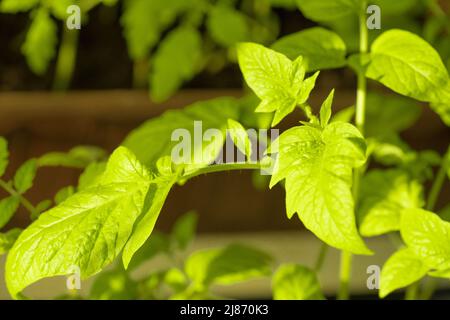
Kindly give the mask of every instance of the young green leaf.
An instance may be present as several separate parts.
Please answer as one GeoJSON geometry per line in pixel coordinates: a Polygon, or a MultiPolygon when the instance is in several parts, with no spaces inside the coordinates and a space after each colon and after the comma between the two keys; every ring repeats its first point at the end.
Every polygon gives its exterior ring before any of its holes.
{"type": "Polygon", "coordinates": [[[83,278],[93,275],[112,262],[122,249],[132,232],[135,221],[145,208],[146,196],[152,184],[152,176],[137,160],[133,154],[124,147],[120,147],[111,156],[104,174],[98,183],[75,194],[59,205],[42,214],[39,218],[24,231],[14,245],[8,256],[5,275],[8,289],[11,295],[16,299],[19,292],[29,285],[43,278],[71,273],[73,266],[79,266],[83,278]]]}
{"type": "Polygon", "coordinates": [[[2,137],[0,137],[0,177],[4,175],[5,172],[8,165],[8,160],[9,156],[8,145],[7,140],[2,137]]]}
{"type": "Polygon", "coordinates": [[[153,179],[150,184],[148,190],[145,200],[143,209],[143,214],[138,222],[137,221],[132,234],[128,240],[123,250],[122,259],[125,268],[126,270],[133,256],[145,242],[148,239],[152,232],[168,194],[173,185],[176,181],[178,175],[172,175],[170,176],[159,176],[153,179]]]}
{"type": "Polygon", "coordinates": [[[36,220],[42,212],[46,211],[48,209],[52,206],[52,201],[47,199],[45,200],[43,200],[40,202],[35,206],[35,210],[31,213],[30,217],[32,221],[36,220]]]}
{"type": "Polygon", "coordinates": [[[403,210],[410,208],[419,208],[424,205],[422,185],[416,181],[411,179],[406,172],[396,169],[389,170],[373,170],[364,176],[361,185],[361,202],[358,209],[359,223],[359,228],[362,235],[367,237],[379,235],[400,229],[400,221],[403,210]]]}
{"type": "Polygon", "coordinates": [[[67,152],[53,152],[47,153],[41,156],[38,160],[38,165],[41,167],[49,166],[53,167],[60,166],[72,168],[85,168],[91,163],[106,158],[106,151],[98,147],[92,146],[78,146],[73,148],[67,152]]]}
{"type": "Polygon", "coordinates": [[[432,46],[415,34],[406,31],[394,29],[385,32],[376,39],[371,47],[370,62],[366,70],[366,76],[380,82],[397,93],[408,96],[421,101],[435,102],[442,101],[442,88],[446,86],[450,80],[448,73],[439,55],[432,46]]]}
{"type": "Polygon", "coordinates": [[[331,109],[334,96],[334,88],[323,103],[320,109],[320,123],[323,128],[327,126],[329,121],[331,117],[332,110],[331,109]]]}
{"type": "Polygon", "coordinates": [[[222,5],[216,5],[218,6],[213,6],[209,13],[207,24],[208,30],[214,41],[225,47],[229,47],[239,42],[244,41],[248,38],[249,31],[248,28],[246,18],[243,14],[230,6],[222,5]]]}
{"type": "Polygon", "coordinates": [[[321,291],[320,285],[316,275],[311,269],[300,265],[290,264],[286,264],[279,267],[275,273],[272,282],[273,296],[275,300],[321,300],[325,299],[321,291]]]}
{"type": "Polygon", "coordinates": [[[132,280],[124,270],[119,268],[117,269],[103,272],[98,276],[96,278],[92,285],[89,295],[89,299],[94,300],[131,300],[137,298],[138,288],[137,283],[132,280]]]}
{"type": "Polygon", "coordinates": [[[92,163],[88,165],[80,176],[78,182],[77,190],[81,190],[90,186],[96,183],[96,182],[101,176],[104,172],[106,167],[106,162],[92,162],[92,163]]]}
{"type": "Polygon", "coordinates": [[[157,255],[170,252],[170,238],[166,235],[155,230],[148,239],[134,255],[129,264],[127,269],[131,271],[139,267],[143,263],[151,259],[157,255]]]}
{"type": "Polygon", "coordinates": [[[405,287],[419,280],[426,275],[429,269],[419,258],[417,258],[411,250],[407,248],[403,248],[394,253],[386,262],[382,268],[380,280],[380,289],[379,294],[382,299],[394,290],[405,287]]]}
{"type": "Polygon", "coordinates": [[[153,61],[152,71],[150,75],[151,95],[152,99],[158,102],[166,100],[186,81],[191,79],[199,70],[199,63],[202,52],[201,41],[201,36],[198,31],[190,27],[179,27],[169,33],[163,41],[155,54],[153,61]]]}
{"type": "Polygon", "coordinates": [[[439,271],[450,269],[450,223],[442,220],[435,214],[429,211],[418,209],[408,209],[403,212],[401,222],[401,235],[408,247],[416,256],[422,260],[425,265],[431,269],[435,269],[439,271]]]}
{"type": "Polygon", "coordinates": [[[286,208],[289,219],[296,213],[306,227],[322,240],[331,246],[358,254],[370,254],[371,252],[366,246],[357,231],[355,220],[354,204],[351,190],[352,182],[352,170],[363,165],[366,160],[366,146],[363,137],[355,127],[347,123],[335,122],[322,129],[311,126],[294,127],[284,132],[272,145],[270,152],[278,154],[274,171],[271,181],[271,187],[281,180],[286,179],[285,187],[286,191],[286,208]]]}
{"type": "Polygon", "coordinates": [[[23,229],[15,228],[14,228],[5,233],[0,233],[0,255],[7,253],[14,244],[17,239],[21,233],[23,229]]]}
{"type": "Polygon", "coordinates": [[[252,145],[249,137],[244,127],[238,122],[229,118],[227,122],[228,126],[228,133],[230,134],[231,138],[236,146],[247,158],[249,160],[251,159],[252,151],[252,145]]]}
{"type": "Polygon", "coordinates": [[[313,0],[296,0],[299,8],[302,12],[305,17],[314,21],[322,22],[339,19],[340,18],[347,18],[358,13],[360,0],[319,0],[321,1],[313,0]]]}
{"type": "MultiPolygon", "coordinates": [[[[181,110],[172,110],[165,113],[160,117],[149,120],[139,127],[130,133],[122,144],[134,152],[140,161],[149,166],[154,166],[159,158],[165,156],[171,156],[176,146],[183,142],[191,144],[195,136],[195,121],[201,122],[201,128],[205,131],[211,128],[215,128],[221,130],[224,136],[227,125],[227,119],[239,119],[239,115],[242,108],[238,100],[231,98],[219,98],[195,103],[181,110]],[[173,132],[180,132],[180,137],[172,138],[173,132]],[[183,140],[175,140],[183,137],[183,140]],[[158,139],[154,139],[157,135],[158,139]]],[[[194,141],[194,147],[189,149],[186,160],[186,172],[211,163],[219,154],[222,150],[224,139],[221,141],[204,141],[196,145],[194,141]],[[202,152],[212,147],[214,150],[210,153],[202,152]],[[201,155],[201,157],[195,157],[195,154],[201,155]]]]}
{"type": "MultiPolygon", "coordinates": [[[[67,12],[67,8],[71,5],[79,5],[81,1],[73,0],[41,0],[42,4],[47,7],[51,9],[52,14],[58,18],[58,19],[63,20],[67,18],[68,16],[67,12]]],[[[92,2],[92,0],[88,1],[92,2]]]]}
{"type": "Polygon", "coordinates": [[[320,27],[313,27],[283,37],[276,41],[272,46],[273,49],[284,54],[290,59],[294,59],[301,55],[304,58],[307,71],[329,69],[343,67],[346,63],[346,46],[342,39],[336,33],[320,27]]]}
{"type": "Polygon", "coordinates": [[[0,3],[0,10],[1,12],[10,13],[14,13],[26,11],[30,10],[38,4],[40,0],[2,0],[0,3]]]}
{"type": "Polygon", "coordinates": [[[195,212],[188,212],[179,218],[174,225],[172,231],[171,235],[173,239],[177,245],[180,249],[184,250],[193,239],[194,238],[197,226],[198,216],[195,212]]]}
{"type": "Polygon", "coordinates": [[[23,164],[17,171],[14,177],[14,186],[19,193],[24,193],[32,187],[34,179],[36,174],[37,168],[37,163],[36,159],[30,159],[23,164]]]}
{"type": "Polygon", "coordinates": [[[20,198],[17,196],[10,196],[6,198],[5,198],[0,201],[0,229],[4,227],[10,220],[11,219],[18,208],[20,203],[20,198]]]}
{"type": "Polygon", "coordinates": [[[204,289],[213,284],[229,285],[265,276],[270,274],[272,260],[270,256],[258,250],[243,245],[233,244],[223,248],[206,249],[196,252],[190,256],[186,262],[185,269],[186,273],[197,288],[204,289]]]}
{"type": "Polygon", "coordinates": [[[300,105],[306,102],[310,92],[305,91],[301,91],[305,74],[305,68],[303,64],[302,56],[292,61],[284,55],[260,45],[252,43],[241,43],[238,47],[238,58],[240,67],[246,81],[249,86],[262,101],[255,112],[276,112],[271,126],[278,124],[281,120],[295,109],[296,105],[300,105]]]}
{"type": "Polygon", "coordinates": [[[58,191],[54,198],[54,200],[57,205],[61,203],[71,196],[75,193],[75,188],[72,186],[68,186],[63,188],[58,191]]]}
{"type": "Polygon", "coordinates": [[[337,112],[332,116],[331,121],[332,122],[351,122],[354,117],[355,113],[355,107],[353,106],[349,106],[337,112]]]}
{"type": "Polygon", "coordinates": [[[37,75],[42,75],[47,71],[49,63],[54,57],[56,52],[57,36],[57,26],[50,16],[46,8],[40,8],[34,15],[33,20],[27,33],[25,41],[22,47],[22,52],[25,56],[30,69],[37,75]]]}

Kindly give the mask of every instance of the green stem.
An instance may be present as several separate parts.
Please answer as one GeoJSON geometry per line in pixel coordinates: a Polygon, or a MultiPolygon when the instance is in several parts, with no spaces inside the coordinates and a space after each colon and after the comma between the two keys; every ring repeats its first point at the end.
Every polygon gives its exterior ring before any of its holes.
{"type": "Polygon", "coordinates": [[[181,176],[179,180],[181,181],[185,181],[190,179],[201,175],[206,174],[225,171],[240,170],[257,170],[262,168],[264,166],[260,163],[257,162],[253,163],[229,163],[213,165],[202,168],[192,173],[181,176]]]}
{"type": "Polygon", "coordinates": [[[15,190],[5,181],[1,179],[0,180],[0,187],[2,188],[11,195],[19,198],[21,203],[31,214],[35,212],[36,210],[34,206],[25,198],[19,193],[15,190]]]}
{"type": "Polygon", "coordinates": [[[408,287],[405,294],[405,300],[416,300],[420,286],[420,282],[418,281],[408,287]]]}
{"type": "MultiPolygon", "coordinates": [[[[364,134],[365,116],[367,89],[367,81],[363,70],[357,73],[357,87],[356,108],[355,123],[361,134],[364,134]]],[[[338,299],[349,299],[349,284],[351,276],[351,268],[352,256],[351,252],[341,251],[340,280],[340,286],[338,294],[338,299]]],[[[366,25],[366,13],[367,1],[363,0],[361,4],[359,16],[359,48],[360,54],[364,54],[368,52],[368,31],[366,25]]],[[[355,205],[356,206],[358,202],[360,181],[365,169],[363,168],[356,169],[354,173],[353,184],[353,197],[355,205]]]]}
{"type": "Polygon", "coordinates": [[[65,25],[63,26],[62,41],[59,50],[56,66],[55,76],[53,85],[53,89],[57,91],[66,91],[70,86],[75,66],[77,50],[78,46],[79,30],[75,29],[70,31],[65,25]]]}
{"type": "Polygon", "coordinates": [[[350,252],[346,251],[341,251],[340,275],[340,285],[337,297],[338,300],[348,300],[350,296],[349,286],[350,282],[352,266],[352,255],[350,252]]]}
{"type": "Polygon", "coordinates": [[[317,259],[314,266],[314,270],[315,270],[317,274],[322,268],[329,248],[327,244],[326,243],[322,243],[321,246],[317,259]]]}

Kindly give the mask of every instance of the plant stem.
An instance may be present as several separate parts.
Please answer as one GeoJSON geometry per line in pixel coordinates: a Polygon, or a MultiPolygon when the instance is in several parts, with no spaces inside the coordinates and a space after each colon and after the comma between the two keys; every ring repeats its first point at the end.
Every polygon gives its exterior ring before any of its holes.
{"type": "Polygon", "coordinates": [[[348,300],[350,296],[349,292],[349,288],[352,266],[352,255],[350,252],[346,251],[341,251],[340,275],[340,285],[337,297],[338,300],[348,300]]]}
{"type": "Polygon", "coordinates": [[[59,50],[53,86],[53,89],[57,91],[66,91],[70,86],[75,66],[77,50],[78,46],[79,30],[75,29],[73,30],[69,30],[64,23],[63,27],[62,40],[59,50]]]}
{"type": "Polygon", "coordinates": [[[229,163],[213,165],[202,168],[192,173],[181,176],[180,180],[188,180],[195,177],[205,174],[224,171],[239,170],[257,170],[262,168],[264,166],[260,163],[257,162],[253,163],[229,163]]]}
{"type": "MultiPolygon", "coordinates": [[[[365,116],[367,89],[367,83],[364,71],[358,71],[357,76],[356,112],[355,119],[356,126],[362,134],[364,134],[365,116]]],[[[351,276],[351,268],[352,256],[351,252],[341,251],[340,280],[340,286],[338,294],[338,299],[349,299],[349,284],[351,276]]],[[[366,13],[367,1],[363,0],[361,4],[359,15],[359,48],[360,54],[364,54],[368,52],[368,33],[366,25],[366,13]]],[[[355,169],[353,181],[353,197],[355,208],[358,202],[360,180],[365,170],[363,166],[362,168],[355,169]]]]}
{"type": "Polygon", "coordinates": [[[36,210],[34,206],[25,198],[15,190],[5,181],[1,179],[0,180],[0,187],[2,188],[11,195],[14,196],[19,197],[21,203],[31,214],[35,212],[36,210]]]}
{"type": "Polygon", "coordinates": [[[326,243],[322,243],[320,249],[319,254],[315,263],[314,268],[315,272],[318,273],[322,269],[328,250],[328,246],[326,243]]]}
{"type": "Polygon", "coordinates": [[[408,287],[405,294],[405,300],[416,300],[420,286],[420,281],[417,281],[408,287]]]}

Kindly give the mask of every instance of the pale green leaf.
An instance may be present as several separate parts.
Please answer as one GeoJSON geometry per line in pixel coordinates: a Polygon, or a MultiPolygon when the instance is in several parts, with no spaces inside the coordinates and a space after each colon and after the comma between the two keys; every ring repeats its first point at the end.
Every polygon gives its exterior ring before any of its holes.
{"type": "Polygon", "coordinates": [[[410,208],[419,208],[424,205],[422,185],[409,177],[407,173],[401,170],[393,169],[389,170],[373,170],[364,176],[361,185],[361,202],[358,209],[359,221],[359,228],[362,235],[367,237],[380,235],[388,232],[395,231],[400,229],[400,221],[403,210],[410,208]]]}
{"type": "Polygon", "coordinates": [[[148,191],[152,182],[152,176],[138,161],[132,153],[124,147],[120,147],[111,156],[104,174],[98,184],[80,191],[67,199],[61,204],[40,215],[39,219],[29,226],[21,235],[9,253],[6,265],[6,281],[9,292],[14,298],[27,286],[43,278],[72,273],[74,265],[80,268],[82,277],[85,278],[98,272],[111,262],[119,254],[132,232],[134,224],[139,215],[143,212],[148,191]]]}
{"type": "Polygon", "coordinates": [[[351,122],[354,117],[355,113],[355,107],[353,106],[349,106],[337,112],[332,116],[331,121],[332,122],[351,122]]]}
{"type": "Polygon", "coordinates": [[[184,82],[191,79],[199,70],[200,59],[202,54],[201,37],[198,31],[190,27],[179,27],[169,33],[163,41],[155,54],[153,59],[152,70],[150,76],[151,96],[154,101],[160,102],[167,99],[180,88],[184,82]]]}
{"type": "Polygon", "coordinates": [[[285,187],[286,191],[286,208],[289,219],[296,213],[304,225],[322,240],[331,246],[358,254],[371,254],[359,235],[356,227],[354,205],[351,188],[352,184],[352,170],[363,165],[366,160],[366,146],[363,137],[355,127],[346,123],[334,122],[323,129],[311,126],[294,127],[286,131],[272,144],[270,153],[278,153],[275,167],[271,182],[271,187],[281,180],[286,179],[285,187]]]}
{"type": "Polygon", "coordinates": [[[189,212],[178,218],[172,229],[171,235],[173,239],[177,245],[179,249],[185,249],[188,245],[194,238],[197,226],[198,219],[198,215],[194,212],[189,212]]]}
{"type": "Polygon", "coordinates": [[[54,198],[55,204],[57,204],[57,205],[61,203],[71,196],[75,193],[75,188],[72,186],[68,186],[59,190],[56,194],[54,198]]]}
{"type": "Polygon", "coordinates": [[[393,291],[397,289],[405,287],[419,280],[426,275],[429,269],[419,258],[417,258],[411,250],[407,248],[403,248],[396,252],[387,260],[382,269],[380,279],[380,289],[379,294],[381,298],[383,298],[393,291]]]}
{"type": "Polygon", "coordinates": [[[2,137],[0,137],[0,177],[4,175],[5,172],[8,165],[9,159],[8,161],[9,157],[8,145],[7,140],[2,137]]]}
{"type": "Polygon", "coordinates": [[[67,152],[53,152],[47,153],[41,156],[38,160],[38,165],[42,167],[47,166],[58,166],[78,168],[83,168],[87,167],[91,163],[100,160],[104,159],[106,156],[106,152],[102,149],[98,147],[92,146],[78,146],[73,148],[67,152]]]}
{"type": "Polygon", "coordinates": [[[228,119],[227,123],[228,127],[227,132],[230,134],[231,138],[236,146],[247,158],[249,160],[251,159],[252,151],[252,145],[249,137],[244,127],[238,122],[232,119],[228,119]]]}
{"type": "Polygon", "coordinates": [[[26,36],[24,44],[22,46],[22,53],[25,55],[28,65],[33,72],[38,75],[43,75],[47,70],[50,63],[53,59],[56,53],[57,37],[57,26],[50,16],[47,10],[42,8],[37,11],[34,14],[32,22],[26,36]]]}
{"type": "Polygon", "coordinates": [[[0,201],[0,229],[4,227],[10,220],[11,219],[18,208],[20,203],[20,198],[17,196],[10,196],[6,198],[5,198],[0,201]]]}
{"type": "Polygon", "coordinates": [[[240,12],[229,6],[223,5],[218,5],[213,7],[209,13],[207,24],[208,29],[212,39],[222,46],[228,47],[232,46],[238,42],[245,41],[248,37],[249,32],[247,24],[246,17],[240,12]]]}
{"type": "Polygon", "coordinates": [[[52,201],[48,199],[44,200],[43,200],[40,202],[35,206],[35,210],[31,213],[30,217],[32,221],[36,220],[42,212],[46,211],[48,209],[52,206],[52,201]]]}
{"type": "Polygon", "coordinates": [[[138,287],[137,283],[130,279],[128,275],[124,270],[120,269],[111,270],[103,272],[98,276],[95,279],[90,290],[89,299],[94,300],[130,300],[137,299],[138,293],[138,287]]]}
{"type": "Polygon", "coordinates": [[[290,264],[286,264],[281,266],[280,266],[273,276],[272,284],[273,296],[275,300],[321,300],[325,299],[322,293],[319,282],[315,273],[315,272],[308,268],[300,265],[290,264]]]}
{"type": "Polygon", "coordinates": [[[36,159],[30,159],[23,164],[17,171],[14,177],[14,186],[16,190],[20,193],[24,193],[32,187],[34,179],[36,174],[37,168],[37,163],[36,159]]]}
{"type": "Polygon", "coordinates": [[[10,13],[15,13],[29,10],[36,6],[39,2],[41,0],[2,0],[0,3],[0,10],[1,12],[10,13]]]}
{"type": "Polygon", "coordinates": [[[304,16],[311,20],[316,21],[322,22],[347,17],[358,14],[360,0],[296,0],[298,5],[304,16]]]}
{"type": "MultiPolygon", "coordinates": [[[[298,101],[299,99],[305,74],[305,69],[301,57],[293,61],[282,54],[258,44],[250,43],[241,43],[238,47],[238,58],[240,67],[246,81],[249,86],[262,101],[255,112],[276,112],[272,123],[272,127],[276,125],[286,116],[293,111],[296,105],[306,101],[298,101]]],[[[304,100],[304,95],[301,95],[301,100],[304,100]]]]}
{"type": "Polygon", "coordinates": [[[325,128],[328,124],[329,121],[331,117],[332,109],[332,104],[334,96],[334,88],[323,103],[320,109],[320,122],[322,127],[325,128]]]}
{"type": "Polygon", "coordinates": [[[342,39],[335,33],[326,29],[319,27],[314,27],[312,28],[303,30],[283,37],[276,41],[272,46],[273,49],[284,54],[291,59],[296,59],[299,55],[304,57],[307,71],[329,69],[343,67],[346,63],[346,46],[342,39]]]}
{"type": "Polygon", "coordinates": [[[101,176],[105,170],[106,166],[106,162],[93,162],[88,165],[80,176],[78,182],[78,187],[77,185],[78,190],[81,190],[96,183],[96,182],[101,176]]]}
{"type": "Polygon", "coordinates": [[[21,233],[23,229],[15,228],[14,228],[5,233],[0,233],[0,255],[7,253],[14,244],[17,239],[21,233]]]}
{"type": "Polygon", "coordinates": [[[75,0],[41,0],[41,3],[45,6],[51,9],[52,14],[61,20],[66,20],[69,15],[67,12],[67,8],[72,5],[80,5],[79,1],[75,0]]]}
{"type": "Polygon", "coordinates": [[[153,231],[151,235],[145,243],[139,249],[133,256],[129,264],[127,269],[131,271],[139,267],[143,263],[151,259],[159,254],[168,253],[170,252],[170,238],[166,235],[157,231],[153,231]]]}
{"type": "Polygon", "coordinates": [[[209,129],[217,129],[221,131],[224,136],[227,125],[227,119],[238,119],[241,111],[239,101],[232,98],[220,98],[196,103],[181,110],[174,110],[168,111],[158,118],[151,119],[130,133],[122,144],[134,152],[140,161],[149,166],[155,166],[156,162],[160,157],[167,156],[171,156],[177,146],[183,143],[194,147],[186,148],[186,159],[181,159],[186,165],[186,171],[190,171],[194,169],[207,165],[214,161],[221,151],[224,141],[223,136],[221,141],[203,141],[197,144],[194,142],[196,123],[197,125],[201,122],[201,127],[204,132],[209,129]],[[177,132],[181,133],[180,137],[174,137],[172,140],[172,135],[177,132]],[[210,148],[213,152],[205,152],[210,148]]]}
{"type": "Polygon", "coordinates": [[[442,95],[441,90],[449,83],[449,75],[439,55],[432,46],[415,34],[402,30],[394,29],[385,32],[374,41],[371,47],[370,62],[366,70],[366,76],[380,82],[397,93],[422,101],[430,101],[437,102],[442,101],[442,95]]]}
{"type": "Polygon", "coordinates": [[[408,209],[403,212],[401,222],[401,234],[403,239],[407,245],[416,256],[422,260],[424,264],[431,269],[435,269],[439,271],[450,269],[450,223],[439,218],[439,216],[429,211],[418,209],[408,209]]]}
{"type": "Polygon", "coordinates": [[[271,267],[272,259],[265,253],[247,246],[237,244],[233,244],[223,248],[206,249],[201,251],[196,252],[190,256],[186,262],[185,270],[187,274],[197,287],[201,289],[207,287],[211,284],[217,284],[228,285],[241,282],[260,277],[267,276],[271,271],[271,267]]]}

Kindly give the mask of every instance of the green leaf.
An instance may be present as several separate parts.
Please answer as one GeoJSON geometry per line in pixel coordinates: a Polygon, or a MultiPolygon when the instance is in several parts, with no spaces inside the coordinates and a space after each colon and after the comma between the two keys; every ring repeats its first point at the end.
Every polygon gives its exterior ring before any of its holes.
{"type": "Polygon", "coordinates": [[[196,252],[190,256],[186,262],[185,271],[196,287],[200,289],[206,288],[212,284],[229,285],[269,275],[271,271],[271,267],[272,259],[265,253],[255,249],[243,245],[233,244],[223,248],[206,249],[196,252]]]}
{"type": "Polygon", "coordinates": [[[151,259],[157,255],[163,253],[169,253],[170,247],[170,240],[168,236],[164,234],[157,231],[154,231],[148,239],[134,255],[130,262],[128,266],[128,270],[133,270],[141,266],[142,263],[151,259]]]}
{"type": "Polygon", "coordinates": [[[444,123],[448,126],[450,126],[450,101],[446,102],[432,102],[430,105],[430,106],[441,118],[444,123]]]}
{"type": "Polygon", "coordinates": [[[10,251],[6,264],[6,281],[9,292],[15,298],[27,286],[43,278],[71,273],[71,269],[75,266],[80,268],[82,277],[85,278],[98,272],[112,261],[120,252],[130,236],[135,222],[139,215],[143,212],[147,194],[152,184],[153,178],[131,152],[124,147],[120,147],[111,156],[104,174],[98,183],[75,194],[59,205],[44,213],[23,232],[10,251]]]}
{"type": "Polygon", "coordinates": [[[296,105],[300,105],[306,102],[310,92],[302,92],[302,87],[305,74],[305,69],[301,56],[293,62],[284,55],[260,45],[252,43],[241,43],[238,47],[238,58],[240,67],[246,81],[249,86],[262,101],[255,112],[276,112],[272,123],[272,127],[276,125],[286,116],[294,110],[296,105]]]}
{"type": "Polygon", "coordinates": [[[214,128],[221,130],[224,136],[227,125],[227,119],[239,119],[240,109],[239,101],[232,98],[220,98],[196,103],[181,110],[174,110],[168,111],[158,118],[152,118],[130,133],[122,144],[134,152],[140,161],[149,166],[155,166],[156,162],[160,157],[167,156],[171,156],[176,146],[183,142],[195,146],[188,151],[185,171],[190,171],[209,164],[214,161],[222,150],[224,139],[220,141],[203,141],[197,144],[193,139],[195,138],[195,121],[201,121],[202,129],[204,132],[209,129],[214,128]],[[188,137],[181,136],[179,141],[171,138],[176,130],[181,133],[184,129],[188,137]],[[211,153],[205,151],[212,148],[211,153]],[[189,142],[184,140],[189,138],[189,142]]]}
{"type": "Polygon", "coordinates": [[[49,166],[53,167],[58,166],[73,168],[83,168],[87,167],[91,163],[100,160],[104,159],[106,156],[106,152],[102,149],[98,147],[92,146],[78,146],[73,148],[67,152],[52,152],[42,155],[38,160],[38,165],[41,167],[49,166]]]}
{"type": "Polygon", "coordinates": [[[20,199],[19,196],[10,196],[6,198],[5,198],[0,201],[0,229],[4,227],[10,220],[11,219],[18,208],[20,203],[20,199]]]}
{"type": "Polygon", "coordinates": [[[58,19],[63,20],[67,19],[68,15],[67,12],[67,8],[71,5],[80,5],[79,1],[75,0],[41,0],[42,5],[51,9],[51,11],[58,19]]]}
{"type": "Polygon", "coordinates": [[[438,213],[441,218],[442,219],[448,222],[450,222],[450,204],[448,204],[438,212],[438,213]]]}
{"type": "Polygon", "coordinates": [[[36,11],[29,29],[27,33],[25,41],[22,47],[22,53],[25,55],[28,65],[33,72],[38,75],[43,75],[47,70],[50,63],[53,59],[56,53],[57,37],[57,26],[50,16],[48,12],[45,8],[42,8],[36,11]]]}
{"type": "Polygon", "coordinates": [[[332,110],[331,111],[334,95],[334,88],[323,103],[320,109],[320,122],[322,127],[324,128],[328,125],[329,119],[330,121],[332,110]]]}
{"type": "Polygon", "coordinates": [[[448,73],[439,55],[432,46],[415,34],[406,31],[394,29],[385,32],[376,39],[371,47],[370,62],[366,70],[366,76],[380,82],[397,93],[408,96],[420,101],[428,101],[438,102],[442,100],[442,89],[450,82],[448,73]]]}
{"type": "Polygon", "coordinates": [[[138,288],[137,283],[130,279],[126,272],[121,269],[117,269],[109,271],[103,272],[98,276],[96,278],[92,285],[89,295],[89,299],[94,300],[130,300],[137,299],[138,292],[138,288]]]}
{"type": "Polygon", "coordinates": [[[46,211],[48,209],[52,206],[52,201],[47,199],[38,203],[35,207],[34,213],[33,211],[30,216],[30,217],[32,221],[36,220],[42,212],[46,211]]]}
{"type": "Polygon", "coordinates": [[[125,269],[127,269],[130,262],[133,256],[142,246],[151,234],[158,218],[165,201],[171,188],[176,181],[177,177],[176,175],[170,175],[168,176],[158,176],[151,181],[145,201],[142,215],[139,221],[137,221],[132,234],[128,240],[123,250],[122,258],[125,269]]]}
{"type": "Polygon", "coordinates": [[[9,156],[8,145],[7,140],[2,137],[0,137],[0,177],[4,175],[5,172],[8,165],[9,159],[8,161],[9,156]]]}
{"type": "Polygon", "coordinates": [[[332,117],[331,122],[351,122],[355,114],[355,107],[353,106],[349,106],[351,107],[347,107],[335,113],[332,117]]]}
{"type": "Polygon", "coordinates": [[[359,206],[358,212],[360,224],[359,228],[361,235],[368,237],[379,235],[400,229],[400,221],[403,210],[410,208],[419,208],[424,205],[422,185],[416,181],[411,179],[404,171],[396,169],[388,170],[373,170],[364,176],[361,185],[361,202],[359,206]]]}
{"type": "Polygon", "coordinates": [[[17,239],[21,233],[23,229],[15,228],[14,228],[5,233],[0,233],[0,255],[7,253],[14,244],[17,239]]]}
{"type": "Polygon", "coordinates": [[[174,225],[172,231],[171,235],[173,239],[179,248],[183,250],[187,248],[188,244],[193,240],[196,231],[198,219],[198,215],[194,212],[188,212],[179,218],[174,225]]]}
{"type": "Polygon", "coordinates": [[[346,17],[358,14],[360,0],[319,0],[321,1],[313,0],[296,0],[299,8],[302,12],[305,17],[314,21],[322,22],[346,17]]]}
{"type": "Polygon", "coordinates": [[[150,52],[153,46],[157,44],[164,29],[174,22],[177,16],[186,9],[189,3],[183,0],[125,0],[123,8],[123,13],[121,17],[120,22],[123,28],[123,33],[126,40],[130,57],[134,60],[144,59],[150,52]]]}
{"type": "Polygon", "coordinates": [[[377,94],[375,93],[369,93],[367,97],[366,126],[365,131],[367,136],[373,137],[376,136],[385,136],[389,134],[401,132],[409,128],[416,123],[421,114],[421,109],[419,104],[411,99],[406,98],[399,96],[377,94]]]}
{"type": "Polygon", "coordinates": [[[106,167],[106,162],[93,162],[88,165],[80,176],[79,179],[77,189],[81,190],[90,186],[96,183],[96,182],[101,176],[104,172],[106,167]]]}
{"type": "Polygon", "coordinates": [[[338,68],[346,65],[346,46],[342,39],[336,33],[320,27],[313,27],[283,37],[276,41],[272,46],[273,49],[284,54],[290,59],[294,59],[299,56],[303,56],[308,71],[338,68]]]}
{"type": "Polygon", "coordinates": [[[407,245],[416,256],[421,259],[426,266],[431,269],[435,269],[439,271],[450,269],[450,223],[441,219],[435,214],[429,211],[418,209],[408,209],[403,212],[401,222],[401,234],[403,239],[407,245]]]}
{"type": "Polygon", "coordinates": [[[325,299],[321,291],[320,285],[315,272],[308,268],[300,265],[290,264],[286,264],[279,267],[275,273],[272,281],[273,295],[275,300],[321,300],[325,299]]]}
{"type": "Polygon", "coordinates": [[[2,0],[0,3],[0,10],[1,12],[10,13],[15,13],[20,12],[27,11],[31,9],[36,6],[39,2],[39,0],[2,0]]]}
{"type": "Polygon", "coordinates": [[[68,186],[63,188],[58,191],[54,198],[54,200],[57,205],[63,202],[75,193],[75,188],[72,186],[68,186]]]}
{"type": "Polygon", "coordinates": [[[379,294],[382,299],[394,290],[405,287],[419,280],[426,275],[429,269],[419,258],[417,258],[411,250],[407,248],[403,248],[394,253],[386,262],[382,268],[380,280],[380,289],[379,294]]]}
{"type": "Polygon", "coordinates": [[[420,0],[398,0],[394,1],[388,0],[371,0],[371,3],[375,4],[381,7],[382,12],[383,16],[384,14],[389,15],[398,15],[406,13],[410,11],[416,7],[416,6],[420,6],[419,1],[420,0]]]}
{"type": "Polygon", "coordinates": [[[34,179],[36,174],[37,168],[37,159],[30,159],[23,164],[17,171],[14,177],[14,186],[18,193],[24,193],[32,187],[34,179]]]}
{"type": "Polygon", "coordinates": [[[371,252],[366,246],[357,231],[355,220],[354,204],[351,190],[352,182],[352,170],[363,165],[366,160],[366,146],[363,137],[355,127],[346,123],[334,122],[323,129],[311,126],[294,127],[286,131],[271,145],[270,153],[278,153],[273,175],[271,181],[271,187],[281,180],[286,179],[285,187],[286,191],[286,208],[289,219],[296,213],[305,226],[322,240],[331,246],[358,254],[370,254],[371,252]]]}
{"type": "Polygon", "coordinates": [[[238,122],[229,118],[227,122],[228,126],[227,132],[230,134],[231,138],[236,146],[247,158],[250,161],[252,153],[252,145],[249,137],[244,127],[238,122]]]}
{"type": "Polygon", "coordinates": [[[238,42],[245,41],[248,37],[249,33],[246,18],[242,13],[229,6],[223,5],[218,5],[213,7],[209,13],[207,24],[208,30],[213,40],[222,46],[229,47],[234,45],[238,42]]]}
{"type": "Polygon", "coordinates": [[[201,36],[198,31],[190,27],[180,27],[170,32],[162,42],[155,55],[153,60],[152,71],[150,75],[151,96],[154,101],[159,102],[166,100],[181,87],[184,82],[191,79],[199,70],[199,65],[202,52],[202,41],[201,36]]]}

